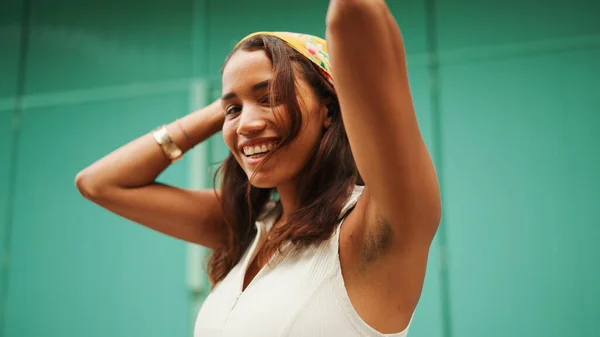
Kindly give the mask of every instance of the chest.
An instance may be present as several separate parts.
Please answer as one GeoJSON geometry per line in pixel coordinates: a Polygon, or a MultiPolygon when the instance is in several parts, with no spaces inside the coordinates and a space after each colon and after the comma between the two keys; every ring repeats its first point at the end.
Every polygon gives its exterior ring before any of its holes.
{"type": "Polygon", "coordinates": [[[275,258],[270,264],[262,265],[256,261],[238,264],[230,272],[213,290],[204,303],[198,315],[196,323],[196,331],[232,331],[239,327],[245,327],[253,332],[245,331],[240,335],[251,336],[273,336],[277,335],[293,322],[295,317],[321,284],[327,280],[334,271],[327,248],[327,242],[320,246],[299,251],[288,253],[281,259],[275,258]]]}
{"type": "Polygon", "coordinates": [[[260,254],[251,261],[246,270],[245,275],[243,275],[244,279],[242,289],[243,292],[247,287],[257,275],[261,269],[265,267],[266,263],[262,261],[268,261],[272,259],[273,254],[260,254]]]}

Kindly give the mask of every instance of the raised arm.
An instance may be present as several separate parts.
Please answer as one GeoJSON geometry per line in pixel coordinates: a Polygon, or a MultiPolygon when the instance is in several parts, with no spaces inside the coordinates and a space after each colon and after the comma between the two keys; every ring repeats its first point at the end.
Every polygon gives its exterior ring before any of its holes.
{"type": "Polygon", "coordinates": [[[339,98],[344,123],[358,168],[365,182],[370,210],[375,210],[375,217],[390,224],[394,238],[401,242],[401,246],[408,244],[428,247],[438,226],[441,214],[440,195],[435,170],[419,129],[412,102],[406,66],[404,46],[399,29],[384,0],[331,0],[327,17],[327,37],[333,76],[339,98]]]}
{"type": "MultiPolygon", "coordinates": [[[[83,196],[112,212],[157,231],[186,241],[196,243],[213,249],[224,240],[222,228],[223,219],[218,198],[213,190],[187,190],[154,182],[159,174],[167,168],[170,163],[149,132],[107,155],[80,172],[75,179],[76,186],[83,196]]],[[[222,127],[224,115],[218,101],[179,120],[180,126],[175,121],[167,126],[168,132],[175,143],[184,151],[214,134],[222,127]],[[187,132],[190,139],[185,136],[183,129],[187,132]]]]}

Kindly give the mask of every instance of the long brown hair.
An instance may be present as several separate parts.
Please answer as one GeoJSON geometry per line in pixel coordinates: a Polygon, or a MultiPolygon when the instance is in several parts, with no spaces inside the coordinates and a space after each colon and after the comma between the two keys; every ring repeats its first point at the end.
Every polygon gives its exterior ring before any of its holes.
{"type": "MultiPolygon", "coordinates": [[[[302,115],[300,106],[296,98],[296,81],[294,69],[308,82],[319,99],[328,100],[328,112],[332,120],[331,124],[323,133],[321,141],[300,173],[302,183],[299,187],[298,200],[300,207],[286,219],[284,224],[272,230],[262,252],[266,257],[276,251],[280,252],[284,243],[291,242],[296,249],[319,243],[331,237],[341,211],[355,184],[362,184],[350,147],[343,123],[335,90],[321,75],[317,69],[310,61],[276,37],[262,35],[258,35],[244,41],[233,50],[226,59],[225,64],[237,50],[251,51],[264,50],[272,63],[274,75],[269,88],[272,108],[279,100],[284,106],[284,110],[289,116],[289,123],[279,122],[283,138],[278,147],[269,153],[262,162],[267,161],[277,149],[290,143],[299,133],[302,123],[302,115]]],[[[222,280],[239,261],[256,234],[255,221],[265,205],[272,197],[274,188],[258,188],[251,185],[246,174],[231,152],[215,174],[215,180],[221,175],[221,202],[227,234],[227,242],[214,250],[208,262],[207,272],[213,285],[222,280]]]]}

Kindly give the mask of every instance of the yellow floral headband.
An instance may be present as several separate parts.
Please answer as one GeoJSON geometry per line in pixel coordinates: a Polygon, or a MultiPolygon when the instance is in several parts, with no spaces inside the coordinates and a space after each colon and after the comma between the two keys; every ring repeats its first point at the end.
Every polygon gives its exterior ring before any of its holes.
{"type": "Polygon", "coordinates": [[[284,41],[295,50],[299,52],[317,66],[321,73],[328,82],[333,86],[333,81],[330,70],[330,63],[327,48],[326,40],[312,35],[289,32],[257,32],[249,35],[242,39],[237,45],[250,38],[259,35],[274,36],[284,41]]]}

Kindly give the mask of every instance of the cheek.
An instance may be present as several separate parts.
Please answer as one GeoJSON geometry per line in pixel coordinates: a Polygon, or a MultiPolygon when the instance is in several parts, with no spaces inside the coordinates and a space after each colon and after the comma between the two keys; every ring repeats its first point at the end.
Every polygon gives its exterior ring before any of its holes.
{"type": "Polygon", "coordinates": [[[312,143],[317,142],[320,136],[322,129],[322,122],[316,106],[310,106],[311,109],[310,112],[303,112],[303,122],[302,129],[303,135],[306,141],[312,143]]]}
{"type": "Polygon", "coordinates": [[[236,128],[234,124],[234,123],[226,121],[223,125],[222,132],[223,139],[226,144],[232,152],[236,153],[235,149],[237,148],[236,143],[237,145],[237,135],[236,128]]]}
{"type": "Polygon", "coordinates": [[[292,153],[294,153],[296,157],[301,158],[305,161],[316,149],[321,139],[321,129],[315,117],[311,115],[307,121],[306,118],[303,122],[302,128],[298,136],[292,144],[290,144],[292,149],[292,153]]]}
{"type": "Polygon", "coordinates": [[[284,107],[280,106],[272,110],[271,114],[273,116],[270,122],[270,127],[274,129],[280,136],[286,135],[289,131],[291,127],[291,118],[288,111],[284,107]]]}

